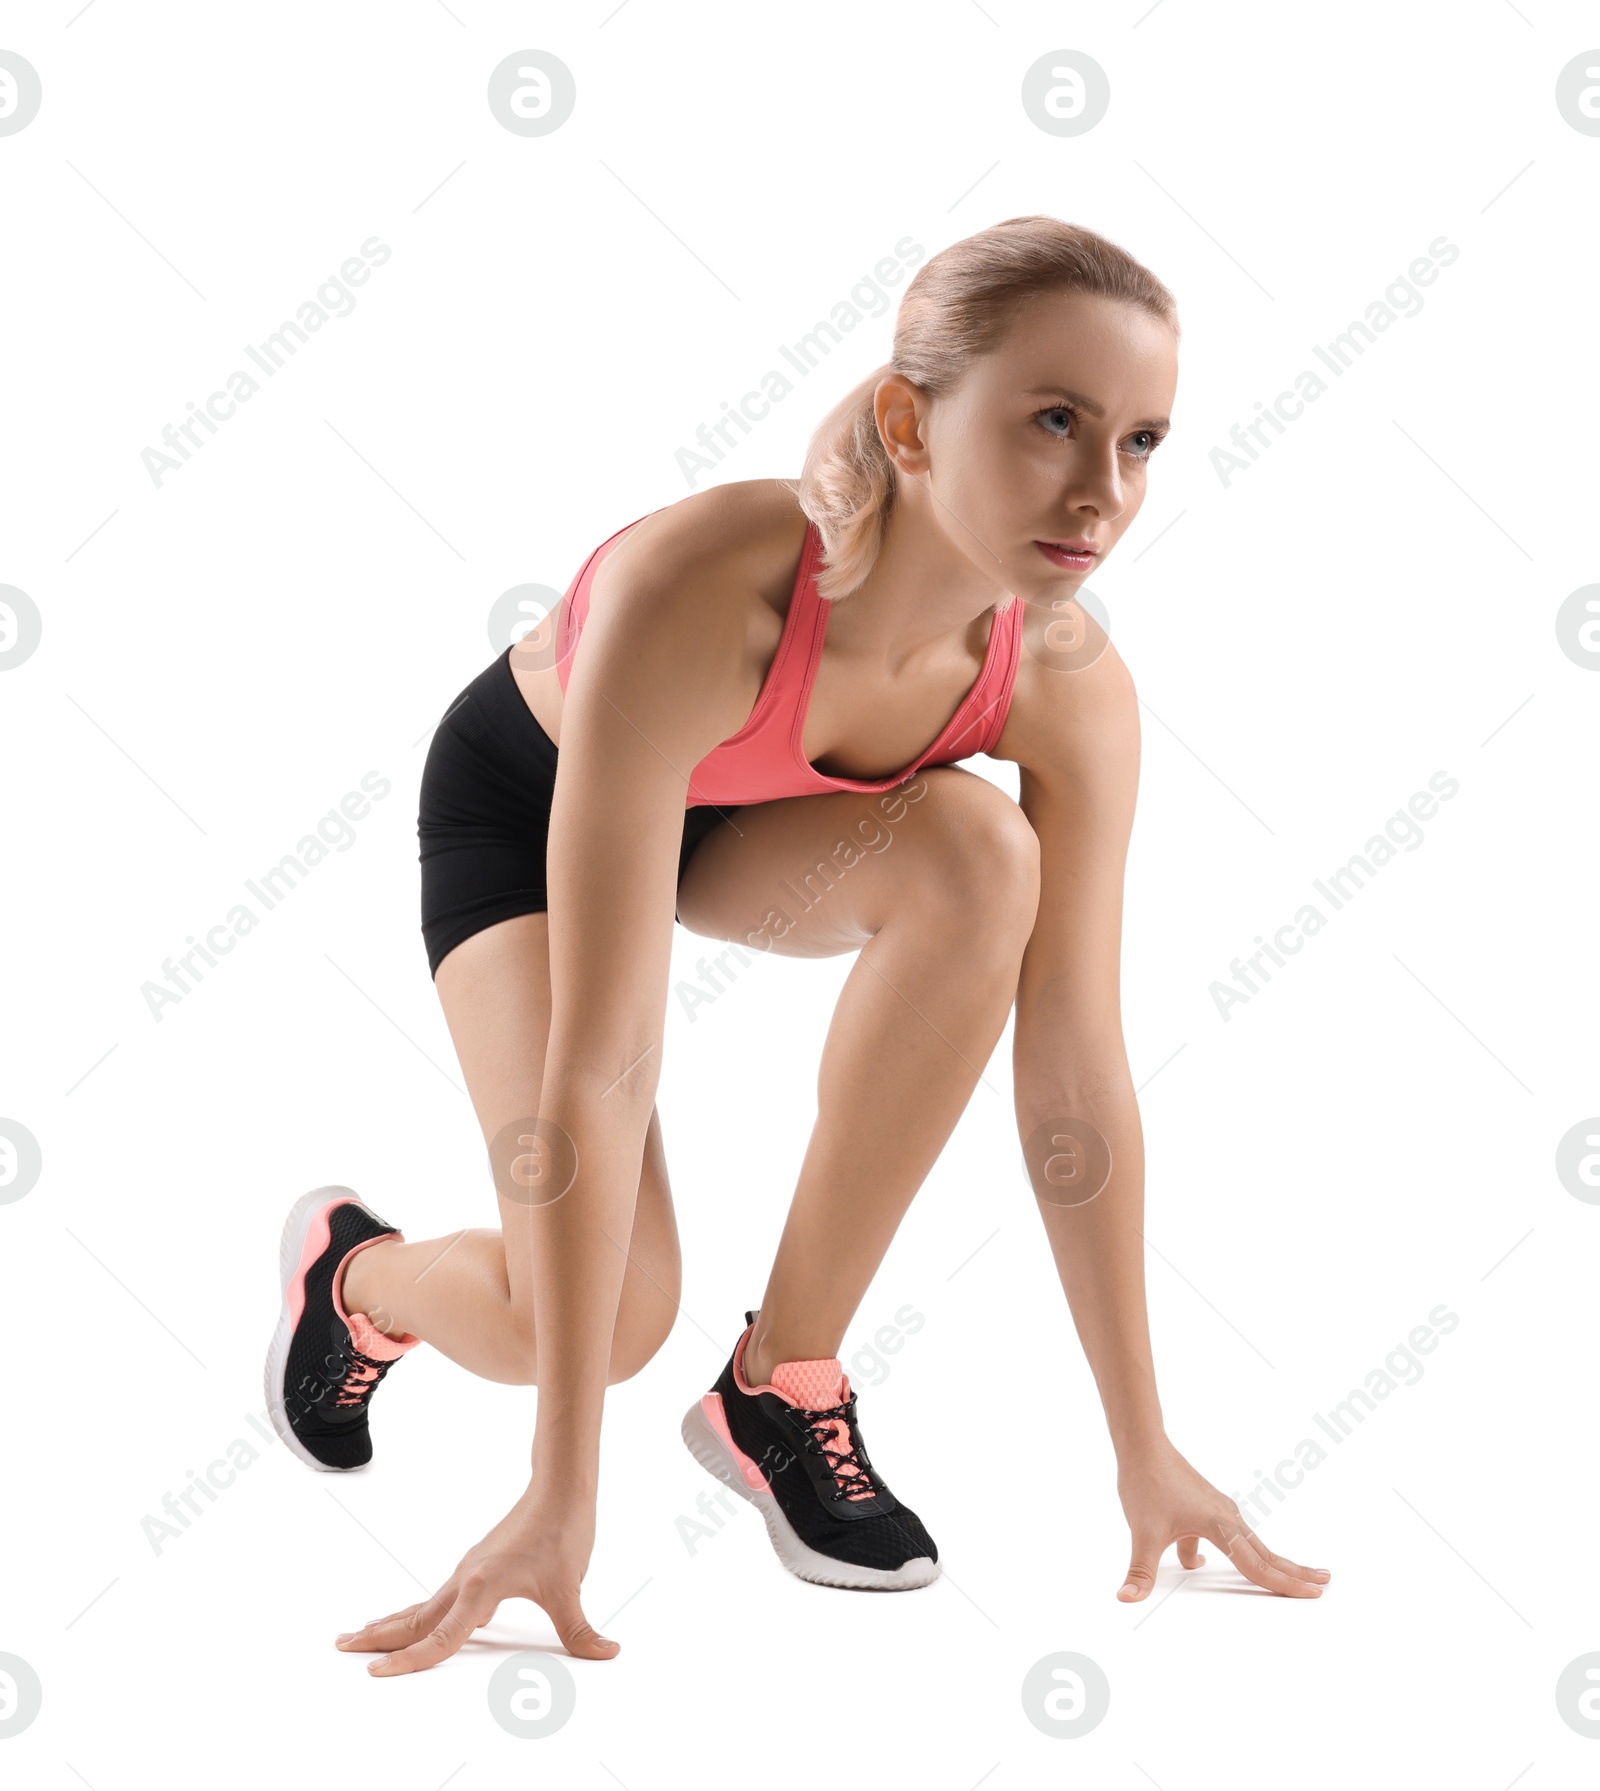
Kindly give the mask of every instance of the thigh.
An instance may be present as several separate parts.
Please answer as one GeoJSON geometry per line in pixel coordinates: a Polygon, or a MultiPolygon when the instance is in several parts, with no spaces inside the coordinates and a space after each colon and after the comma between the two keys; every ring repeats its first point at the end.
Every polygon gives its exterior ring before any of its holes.
{"type": "MultiPolygon", "coordinates": [[[[418,824],[422,930],[430,971],[436,977],[444,959],[477,933],[512,918],[546,912],[548,905],[547,852],[552,801],[560,753],[527,707],[503,653],[459,693],[436,730],[425,761],[419,794],[418,824]]],[[[679,877],[709,829],[717,827],[725,810],[699,805],[685,810],[679,860],[679,877]]]]}
{"type": "Polygon", "coordinates": [[[1030,825],[1013,798],[991,782],[957,766],[940,766],[884,793],[832,792],[740,807],[698,846],[679,881],[678,914],[683,924],[697,934],[800,958],[834,955],[861,948],[895,912],[920,904],[994,901],[1012,882],[1024,886],[1027,860],[1037,850],[1030,825]]]}
{"type": "MultiPolygon", "coordinates": [[[[564,1173],[558,1154],[547,1151],[548,1132],[537,1125],[551,1012],[547,913],[521,914],[475,932],[447,954],[437,969],[435,985],[488,1151],[503,1235],[510,1295],[515,1305],[532,1283],[531,1202],[537,1198],[539,1172],[564,1173]]],[[[619,1349],[642,1337],[664,1338],[676,1313],[682,1267],[658,1113],[651,1113],[617,1329],[619,1349]]]]}

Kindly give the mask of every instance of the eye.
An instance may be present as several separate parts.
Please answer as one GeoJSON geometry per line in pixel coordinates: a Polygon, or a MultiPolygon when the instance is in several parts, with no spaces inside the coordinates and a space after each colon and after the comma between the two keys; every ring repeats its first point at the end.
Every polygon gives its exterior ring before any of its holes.
{"type": "MultiPolygon", "coordinates": [[[[1069,431],[1076,421],[1077,413],[1072,406],[1062,403],[1046,407],[1034,413],[1036,422],[1056,440],[1069,439],[1069,431]]],[[[1147,461],[1165,438],[1165,431],[1147,429],[1135,431],[1129,442],[1145,445],[1132,447],[1133,458],[1147,461]]]]}

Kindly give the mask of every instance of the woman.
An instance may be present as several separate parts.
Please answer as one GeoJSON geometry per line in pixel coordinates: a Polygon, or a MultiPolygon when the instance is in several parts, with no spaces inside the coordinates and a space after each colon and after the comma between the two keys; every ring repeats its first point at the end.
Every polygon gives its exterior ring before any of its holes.
{"type": "Polygon", "coordinates": [[[671,1329],[681,1283],[676,1233],[656,1106],[673,915],[697,934],[801,958],[856,951],[820,1064],[819,1115],[768,1285],[716,1385],[689,1410],[684,1440],[708,1469],[760,1507],[784,1564],[825,1585],[903,1589],[937,1574],[937,1545],[868,1456],[838,1351],[852,1315],[1015,1007],[1015,1107],[1045,1230],[1108,1416],[1133,1548],[1122,1599],[1146,1598],[1167,1544],[1192,1568],[1205,1535],[1260,1587],[1315,1598],[1328,1575],[1275,1555],[1164,1436],[1142,1286],[1142,1136],[1119,1024],[1120,905],[1140,750],[1135,692],[1122,658],[1070,598],[1137,516],[1175,389],[1178,322],[1168,289],[1108,240],[1048,217],[1026,217],[955,243],[917,272],[900,305],[891,361],[854,390],[819,427],[798,485],[755,480],[693,495],[630,526],[595,550],[567,593],[553,638],[530,637],[473,680],[439,725],[421,782],[423,929],[436,984],[495,1171],[501,1228],[411,1244],[344,1189],[319,1189],[296,1203],[283,1236],[284,1313],[268,1370],[268,1399],[289,1445],[315,1467],[352,1468],[370,1458],[366,1413],[378,1380],[421,1339],[479,1375],[540,1387],[529,1488],[431,1598],[338,1639],[386,1675],[437,1665],[513,1595],[539,1603],[574,1656],[611,1658],[578,1596],[592,1550],[603,1390],[648,1362],[671,1329]],[[978,751],[1020,765],[1020,802],[954,762],[978,751]]]}

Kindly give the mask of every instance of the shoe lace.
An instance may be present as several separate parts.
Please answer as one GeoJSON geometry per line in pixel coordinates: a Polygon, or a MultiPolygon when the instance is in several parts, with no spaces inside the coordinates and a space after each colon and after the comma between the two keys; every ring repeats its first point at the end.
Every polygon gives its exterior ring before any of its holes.
{"type": "Polygon", "coordinates": [[[362,1406],[393,1364],[392,1359],[380,1360],[365,1354],[351,1343],[346,1346],[347,1365],[341,1382],[336,1389],[332,1403],[335,1407],[350,1408],[362,1406]]]}
{"type": "Polygon", "coordinates": [[[853,1393],[848,1400],[830,1408],[815,1410],[796,1408],[796,1419],[805,1431],[804,1448],[824,1458],[838,1485],[832,1496],[835,1502],[845,1498],[860,1499],[877,1496],[880,1489],[873,1479],[871,1470],[853,1444],[842,1450],[835,1446],[850,1437],[855,1417],[855,1397],[853,1393]]]}

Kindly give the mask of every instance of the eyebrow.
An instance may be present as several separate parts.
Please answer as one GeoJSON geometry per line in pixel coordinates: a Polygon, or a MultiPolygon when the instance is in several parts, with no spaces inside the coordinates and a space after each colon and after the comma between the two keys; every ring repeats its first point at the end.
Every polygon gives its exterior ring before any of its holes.
{"type": "MultiPolygon", "coordinates": [[[[1025,395],[1029,397],[1061,396],[1097,420],[1103,419],[1106,413],[1104,406],[1092,399],[1063,386],[1040,387],[1025,395]]],[[[1170,428],[1170,418],[1142,418],[1134,423],[1133,428],[1170,428]]]]}

